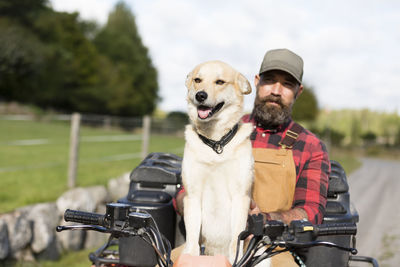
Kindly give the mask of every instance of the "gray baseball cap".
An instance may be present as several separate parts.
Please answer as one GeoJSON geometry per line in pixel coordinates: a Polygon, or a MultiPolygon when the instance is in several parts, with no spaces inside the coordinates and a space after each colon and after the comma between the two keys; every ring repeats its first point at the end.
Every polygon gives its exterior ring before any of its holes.
{"type": "Polygon", "coordinates": [[[274,49],[276,50],[271,50],[266,53],[262,62],[259,73],[260,74],[267,71],[274,70],[281,70],[286,72],[293,76],[300,84],[302,83],[303,69],[303,62],[302,58],[293,52],[287,49],[274,49]]]}

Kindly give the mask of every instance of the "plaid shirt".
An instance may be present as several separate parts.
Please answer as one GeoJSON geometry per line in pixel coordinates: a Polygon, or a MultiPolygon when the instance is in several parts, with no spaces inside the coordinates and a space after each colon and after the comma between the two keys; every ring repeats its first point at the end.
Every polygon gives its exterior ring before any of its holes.
{"type": "MultiPolygon", "coordinates": [[[[327,151],[325,146],[317,137],[307,130],[303,129],[293,146],[292,151],[296,169],[296,182],[295,193],[292,208],[301,208],[305,210],[311,223],[318,224],[322,223],[323,215],[325,211],[327,194],[328,180],[330,169],[330,164],[327,151]]],[[[253,148],[265,148],[280,149],[279,143],[283,138],[287,131],[291,126],[295,122],[291,121],[274,131],[264,129],[255,125],[255,129],[251,136],[253,148]]],[[[250,117],[250,115],[246,115],[241,119],[245,122],[250,122],[255,123],[250,117]]]]}

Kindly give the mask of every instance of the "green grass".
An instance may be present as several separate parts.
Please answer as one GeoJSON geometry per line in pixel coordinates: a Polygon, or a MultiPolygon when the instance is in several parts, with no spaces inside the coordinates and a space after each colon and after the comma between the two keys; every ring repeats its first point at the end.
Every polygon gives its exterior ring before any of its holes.
{"type": "Polygon", "coordinates": [[[15,261],[0,262],[0,267],[57,267],[88,267],[92,265],[88,257],[89,253],[95,251],[95,249],[87,249],[85,250],[69,252],[62,255],[59,261],[51,261],[47,260],[34,262],[22,261],[17,262],[15,261]]]}
{"type": "Polygon", "coordinates": [[[358,158],[359,155],[353,151],[349,150],[341,149],[332,149],[329,154],[330,160],[334,160],[340,163],[344,169],[346,173],[347,176],[351,175],[350,174],[361,166],[361,162],[358,158]]]}
{"type": "MultiPolygon", "coordinates": [[[[65,122],[8,121],[0,119],[0,214],[22,206],[40,202],[55,201],[67,188],[67,174],[69,150],[69,140],[70,128],[69,123],[65,122]],[[12,142],[19,140],[34,140],[45,139],[50,143],[35,145],[16,145],[12,142]]],[[[134,134],[118,130],[107,130],[98,128],[82,127],[80,134],[81,138],[77,182],[77,186],[106,185],[109,179],[130,171],[140,163],[141,159],[133,156],[136,152],[140,154],[141,148],[141,140],[135,140],[108,142],[89,142],[84,139],[91,136],[113,136],[134,134]],[[122,155],[124,159],[117,159],[122,155]]],[[[181,155],[183,150],[184,142],[183,138],[159,135],[152,135],[150,141],[149,152],[169,152],[181,155]]]]}
{"type": "Polygon", "coordinates": [[[56,262],[52,261],[44,261],[40,262],[40,267],[88,267],[92,264],[91,263],[88,257],[88,256],[90,252],[93,252],[97,249],[85,249],[87,250],[83,250],[75,252],[70,252],[63,255],[62,256],[60,260],[56,262]]]}

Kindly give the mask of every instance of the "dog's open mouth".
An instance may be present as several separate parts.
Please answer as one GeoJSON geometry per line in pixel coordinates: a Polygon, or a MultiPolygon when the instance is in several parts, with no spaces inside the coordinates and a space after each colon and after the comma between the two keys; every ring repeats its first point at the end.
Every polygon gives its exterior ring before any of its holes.
{"type": "Polygon", "coordinates": [[[203,105],[198,106],[197,110],[198,112],[198,117],[201,119],[205,119],[209,118],[219,111],[223,106],[224,104],[224,102],[221,102],[214,107],[210,107],[203,105]]]}

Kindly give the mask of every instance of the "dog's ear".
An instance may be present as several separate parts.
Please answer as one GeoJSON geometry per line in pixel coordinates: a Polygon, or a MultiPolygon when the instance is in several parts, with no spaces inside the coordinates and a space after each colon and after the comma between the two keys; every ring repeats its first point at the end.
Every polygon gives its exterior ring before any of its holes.
{"type": "Polygon", "coordinates": [[[187,88],[187,89],[191,89],[193,85],[193,78],[195,74],[194,74],[196,70],[195,68],[194,70],[189,73],[186,78],[185,84],[187,88]]]}
{"type": "Polygon", "coordinates": [[[188,90],[189,88],[190,90],[191,85],[192,87],[193,80],[192,76],[192,72],[191,72],[187,75],[186,79],[185,84],[188,90]]]}
{"type": "Polygon", "coordinates": [[[239,90],[243,94],[250,94],[252,90],[250,83],[245,76],[238,72],[236,75],[235,81],[235,85],[239,90]]]}

